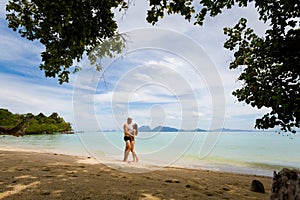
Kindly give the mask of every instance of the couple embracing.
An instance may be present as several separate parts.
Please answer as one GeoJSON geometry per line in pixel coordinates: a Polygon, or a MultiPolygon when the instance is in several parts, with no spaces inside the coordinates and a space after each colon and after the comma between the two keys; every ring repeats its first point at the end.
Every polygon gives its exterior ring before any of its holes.
{"type": "Polygon", "coordinates": [[[123,125],[124,135],[124,140],[126,144],[125,148],[124,157],[123,161],[127,162],[128,160],[129,153],[132,152],[134,162],[138,162],[138,158],[136,154],[134,149],[135,141],[135,136],[137,136],[138,132],[138,127],[136,123],[135,122],[132,126],[131,124],[132,122],[132,118],[128,117],[127,120],[127,122],[123,125]]]}

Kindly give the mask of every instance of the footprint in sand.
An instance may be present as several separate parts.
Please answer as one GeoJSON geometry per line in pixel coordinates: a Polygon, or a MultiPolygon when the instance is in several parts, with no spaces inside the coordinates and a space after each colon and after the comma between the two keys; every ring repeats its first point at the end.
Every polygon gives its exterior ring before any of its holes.
{"type": "Polygon", "coordinates": [[[154,200],[160,200],[160,198],[156,197],[151,194],[149,194],[143,193],[140,198],[141,200],[145,200],[149,199],[154,200]]]}
{"type": "Polygon", "coordinates": [[[176,179],[171,179],[173,180],[165,180],[165,182],[170,183],[180,183],[180,181],[176,179]]]}

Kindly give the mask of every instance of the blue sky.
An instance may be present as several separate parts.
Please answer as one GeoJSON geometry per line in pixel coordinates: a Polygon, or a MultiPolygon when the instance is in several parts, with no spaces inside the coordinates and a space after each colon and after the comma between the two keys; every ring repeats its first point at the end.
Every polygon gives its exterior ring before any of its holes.
{"type": "MultiPolygon", "coordinates": [[[[6,108],[15,113],[25,113],[30,112],[36,114],[42,112],[48,115],[53,112],[57,112],[79,130],[111,129],[120,128],[128,115],[132,116],[138,124],[151,126],[162,125],[188,129],[201,128],[207,129],[216,126],[241,129],[253,129],[255,118],[263,115],[268,109],[258,110],[242,103],[237,102],[231,94],[233,90],[240,87],[242,83],[236,82],[239,71],[229,71],[228,66],[232,58],[232,53],[223,48],[223,44],[226,38],[223,33],[223,27],[235,25],[240,17],[248,17],[248,25],[253,28],[259,34],[263,34],[267,26],[259,21],[255,8],[251,5],[247,8],[234,8],[215,18],[208,18],[205,22],[203,27],[194,26],[186,21],[180,16],[168,16],[153,27],[145,21],[147,6],[146,1],[137,1],[129,9],[125,15],[117,13],[116,18],[119,25],[119,32],[131,34],[134,30],[141,29],[150,33],[154,29],[162,29],[176,36],[178,45],[182,42],[181,38],[189,38],[192,43],[202,48],[201,52],[193,52],[189,49],[179,49],[182,54],[190,56],[189,59],[173,52],[174,43],[170,42],[172,37],[157,34],[136,38],[132,45],[138,40],[152,44],[163,45],[164,49],[152,48],[142,48],[127,52],[120,57],[109,59],[112,63],[108,65],[104,74],[105,82],[103,82],[102,74],[93,70],[85,58],[79,65],[90,71],[71,75],[70,83],[59,85],[57,79],[44,78],[44,72],[39,70],[40,57],[43,47],[37,41],[33,42],[25,40],[8,28],[5,18],[5,5],[8,0],[0,1],[0,85],[1,89],[0,98],[0,107],[6,108]],[[197,73],[194,66],[190,61],[199,56],[211,61],[217,74],[208,74],[209,72],[197,73]],[[219,94],[212,91],[215,87],[224,90],[224,102],[219,94]],[[222,84],[216,85],[206,80],[211,80],[215,77],[219,77],[222,84]],[[219,106],[224,104],[224,113],[218,112],[219,106]],[[223,101],[220,105],[216,105],[214,99],[219,99],[223,101]],[[214,120],[219,122],[212,126],[214,120]]],[[[204,62],[195,64],[201,66],[210,65],[204,62]]]]}

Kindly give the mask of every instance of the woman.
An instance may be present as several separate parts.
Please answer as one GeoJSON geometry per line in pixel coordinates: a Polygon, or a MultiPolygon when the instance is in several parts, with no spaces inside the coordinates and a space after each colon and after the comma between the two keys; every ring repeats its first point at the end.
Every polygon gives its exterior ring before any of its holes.
{"type": "Polygon", "coordinates": [[[138,134],[138,126],[136,123],[132,125],[132,129],[130,139],[131,143],[130,141],[131,150],[133,157],[133,162],[138,162],[139,159],[138,158],[136,154],[134,149],[135,141],[135,136],[139,135],[138,134]]]}

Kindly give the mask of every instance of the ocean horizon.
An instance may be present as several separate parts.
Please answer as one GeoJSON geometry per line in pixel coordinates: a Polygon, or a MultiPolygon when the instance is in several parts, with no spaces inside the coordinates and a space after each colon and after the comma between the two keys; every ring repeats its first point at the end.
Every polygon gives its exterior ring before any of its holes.
{"type": "MultiPolygon", "coordinates": [[[[300,149],[300,136],[291,134],[281,134],[269,132],[222,132],[206,156],[201,155],[201,149],[208,134],[218,134],[210,132],[206,133],[198,132],[140,132],[136,139],[136,143],[135,148],[140,160],[136,165],[142,165],[148,167],[175,167],[230,172],[268,176],[272,176],[274,171],[278,171],[284,168],[300,168],[300,161],[297,153],[300,149]]],[[[99,162],[105,164],[119,162],[123,159],[124,146],[123,133],[121,132],[89,132],[70,134],[28,135],[21,137],[5,136],[1,136],[1,148],[4,149],[33,151],[81,156],[88,156],[96,158],[99,162]]],[[[131,154],[129,159],[132,159],[131,154]]]]}

